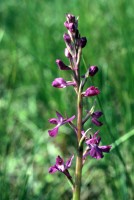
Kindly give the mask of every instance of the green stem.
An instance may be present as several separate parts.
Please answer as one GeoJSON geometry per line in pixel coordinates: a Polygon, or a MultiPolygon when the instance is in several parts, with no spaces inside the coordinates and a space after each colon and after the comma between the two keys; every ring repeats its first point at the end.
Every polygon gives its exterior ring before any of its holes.
{"type": "Polygon", "coordinates": [[[83,148],[83,143],[79,143],[81,139],[82,122],[82,103],[81,90],[81,86],[80,86],[78,94],[77,111],[78,115],[77,120],[77,136],[78,142],[77,155],[76,162],[75,179],[75,183],[73,195],[73,200],[80,200],[81,183],[82,168],[82,164],[83,148]],[[80,144],[82,145],[79,145],[80,144]]]}

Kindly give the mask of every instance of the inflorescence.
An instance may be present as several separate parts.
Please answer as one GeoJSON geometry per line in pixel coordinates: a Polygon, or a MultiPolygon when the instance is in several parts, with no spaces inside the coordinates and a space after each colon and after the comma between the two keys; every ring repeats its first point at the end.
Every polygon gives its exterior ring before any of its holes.
{"type": "MultiPolygon", "coordinates": [[[[64,41],[66,45],[65,52],[65,56],[68,58],[69,64],[65,64],[64,62],[59,59],[55,60],[59,70],[70,70],[71,75],[72,79],[71,81],[67,81],[60,77],[55,79],[52,83],[52,86],[58,88],[65,88],[69,86],[72,86],[78,98],[78,101],[82,101],[82,99],[87,97],[92,98],[92,96],[99,95],[100,91],[97,87],[91,85],[83,91],[86,84],[88,78],[95,76],[98,71],[98,66],[89,66],[87,72],[83,75],[80,74],[80,62],[82,50],[86,45],[87,41],[86,37],[81,37],[80,33],[78,29],[78,18],[71,14],[66,14],[66,22],[65,20],[64,25],[68,31],[63,36],[64,41]]],[[[99,131],[96,132],[87,136],[88,130],[90,129],[91,134],[91,128],[84,130],[84,125],[86,121],[90,119],[92,123],[98,127],[102,126],[104,124],[98,119],[104,114],[100,111],[95,111],[95,106],[93,105],[91,109],[87,113],[85,117],[82,116],[81,127],[82,127],[81,132],[81,140],[77,142],[79,142],[78,146],[82,144],[86,146],[85,150],[83,153],[83,166],[87,156],[91,156],[92,158],[99,159],[103,158],[103,154],[109,152],[111,148],[111,145],[105,146],[100,146],[101,137],[98,137],[99,131]]],[[[57,118],[52,118],[48,121],[56,126],[52,129],[48,131],[50,137],[56,137],[58,133],[60,126],[65,124],[69,124],[74,130],[76,137],[78,130],[78,125],[73,124],[73,120],[77,117],[74,115],[69,118],[64,117],[58,112],[56,112],[57,118]]],[[[71,166],[72,161],[74,157],[74,154],[68,159],[66,163],[64,163],[63,159],[58,155],[56,159],[56,163],[49,168],[49,173],[55,173],[56,171],[60,171],[66,175],[68,179],[72,179],[72,178],[68,170],[71,166]]],[[[83,104],[82,107],[83,109],[83,104]]]]}

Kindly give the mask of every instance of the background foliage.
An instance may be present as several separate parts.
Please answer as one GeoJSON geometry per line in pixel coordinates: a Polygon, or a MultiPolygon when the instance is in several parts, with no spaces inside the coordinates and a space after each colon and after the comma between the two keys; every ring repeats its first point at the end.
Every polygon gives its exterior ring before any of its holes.
{"type": "MultiPolygon", "coordinates": [[[[87,37],[88,41],[87,47],[83,50],[83,56],[87,65],[98,65],[100,69],[94,80],[94,84],[100,88],[101,92],[97,101],[97,109],[101,108],[105,115],[102,119],[105,125],[101,128],[102,144],[113,144],[113,149],[110,154],[105,156],[105,158],[99,161],[89,158],[83,170],[82,200],[95,199],[111,200],[116,199],[124,200],[133,198],[132,186],[134,183],[134,169],[133,160],[134,150],[133,146],[134,138],[133,124],[134,96],[133,82],[134,74],[134,28],[133,24],[134,18],[134,1],[116,0],[118,1],[108,0],[86,0],[82,1],[78,0],[70,0],[66,1],[60,0],[1,0],[0,3],[0,105],[0,199],[3,200],[38,200],[48,200],[71,199],[71,192],[65,177],[61,174],[49,175],[48,170],[49,166],[53,165],[55,161],[55,157],[59,154],[67,158],[74,152],[75,141],[71,129],[66,126],[60,129],[60,133],[55,140],[48,137],[47,131],[50,127],[48,119],[55,116],[56,109],[63,114],[73,115],[75,111],[75,97],[72,93],[72,88],[61,90],[54,89],[51,84],[54,78],[61,76],[69,80],[69,73],[64,73],[57,69],[55,61],[58,57],[65,61],[64,52],[65,45],[62,37],[65,30],[63,23],[65,20],[65,13],[71,13],[79,17],[79,28],[82,35],[87,37]]],[[[91,102],[85,102],[87,110],[92,106],[91,102]]],[[[83,73],[85,69],[83,62],[81,63],[83,73]]],[[[74,161],[71,171],[73,176],[74,161]]],[[[88,122],[88,127],[92,125],[88,122]]]]}

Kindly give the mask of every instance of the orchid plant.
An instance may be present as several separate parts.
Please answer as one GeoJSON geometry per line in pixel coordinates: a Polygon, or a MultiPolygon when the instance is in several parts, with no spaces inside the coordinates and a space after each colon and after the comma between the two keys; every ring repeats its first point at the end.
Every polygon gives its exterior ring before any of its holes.
{"type": "Polygon", "coordinates": [[[85,74],[81,76],[80,62],[82,53],[82,49],[86,46],[87,41],[86,37],[81,37],[80,33],[78,29],[78,18],[71,14],[66,14],[66,20],[64,25],[68,31],[63,36],[66,46],[65,51],[65,56],[68,58],[69,64],[64,64],[64,62],[59,59],[55,60],[59,70],[70,70],[71,75],[72,79],[71,81],[67,81],[60,77],[55,79],[52,83],[52,86],[58,88],[65,88],[69,86],[73,86],[77,99],[77,114],[76,112],[77,117],[74,115],[68,118],[64,117],[58,112],[56,112],[57,118],[53,118],[48,121],[52,124],[56,124],[54,128],[48,131],[50,137],[56,137],[58,133],[60,126],[65,124],[69,124],[74,131],[77,142],[77,148],[76,146],[77,153],[76,158],[75,181],[70,174],[69,169],[71,166],[74,156],[75,155],[71,155],[69,159],[65,163],[63,159],[59,155],[57,156],[55,164],[49,168],[49,173],[52,174],[58,171],[64,174],[67,178],[71,184],[73,193],[73,200],[80,200],[81,181],[82,171],[83,165],[85,164],[87,156],[91,157],[98,160],[103,158],[103,154],[109,152],[111,148],[111,145],[104,146],[100,146],[101,137],[98,136],[99,130],[93,134],[94,131],[90,129],[85,130],[84,124],[89,120],[98,127],[102,126],[104,124],[98,119],[104,114],[100,111],[95,111],[95,105],[92,106],[85,116],[83,116],[83,109],[84,107],[83,102],[83,98],[90,98],[99,94],[100,90],[91,84],[87,89],[83,90],[86,84],[89,77],[93,77],[98,71],[98,66],[90,66],[85,74]],[[76,118],[78,119],[76,124],[72,121],[76,118]],[[89,130],[90,130],[90,134],[88,135],[89,130]]]}

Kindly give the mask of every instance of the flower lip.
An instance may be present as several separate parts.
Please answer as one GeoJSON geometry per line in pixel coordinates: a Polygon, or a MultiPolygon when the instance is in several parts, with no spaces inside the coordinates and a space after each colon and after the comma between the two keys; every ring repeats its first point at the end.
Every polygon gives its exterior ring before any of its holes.
{"type": "Polygon", "coordinates": [[[58,133],[59,126],[57,126],[51,130],[48,130],[49,136],[52,137],[56,137],[58,133]]]}

